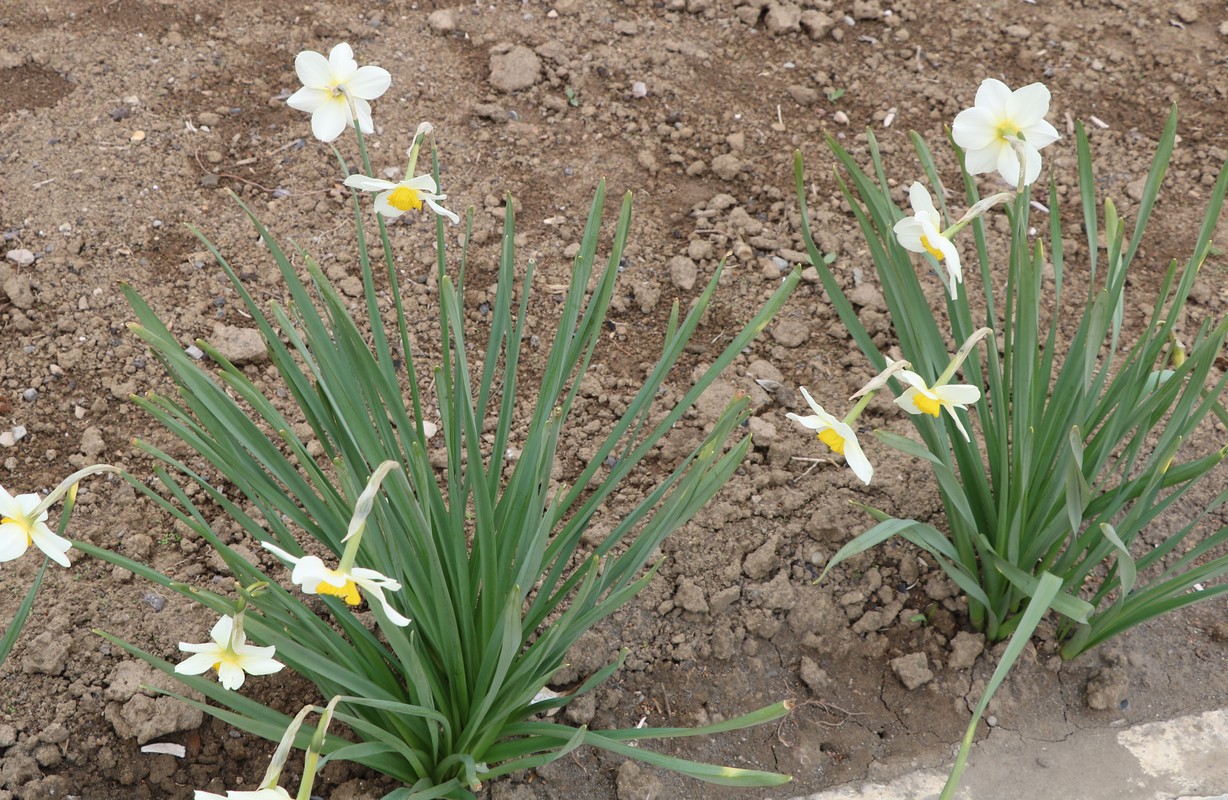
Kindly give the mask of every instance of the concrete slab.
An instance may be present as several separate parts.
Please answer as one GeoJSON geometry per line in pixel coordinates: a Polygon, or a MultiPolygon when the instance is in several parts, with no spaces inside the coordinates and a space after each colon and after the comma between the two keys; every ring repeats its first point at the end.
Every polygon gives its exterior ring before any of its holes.
{"type": "MultiPolygon", "coordinates": [[[[1034,800],[1059,797],[1068,800],[1228,800],[1228,708],[1164,721],[1140,724],[1126,729],[1109,728],[1079,729],[1060,741],[1030,739],[1002,728],[994,728],[988,737],[974,746],[957,798],[961,800],[1034,800]]],[[[934,800],[940,793],[948,773],[926,768],[888,782],[844,786],[792,800],[934,800]]]]}

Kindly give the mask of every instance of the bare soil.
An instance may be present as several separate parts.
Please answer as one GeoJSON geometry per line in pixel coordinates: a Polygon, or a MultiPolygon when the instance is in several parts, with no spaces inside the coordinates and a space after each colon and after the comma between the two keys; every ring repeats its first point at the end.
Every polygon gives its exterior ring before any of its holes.
{"type": "MultiPolygon", "coordinates": [[[[866,126],[874,129],[901,188],[919,176],[906,132],[922,131],[955,175],[940,136],[987,76],[1018,86],[1042,79],[1054,93],[1050,119],[1066,137],[1044,153],[1064,193],[1074,184],[1072,120],[1085,120],[1096,152],[1099,185],[1130,217],[1169,106],[1179,104],[1182,134],[1134,284],[1127,325],[1144,322],[1160,268],[1188,256],[1211,184],[1228,151],[1228,11],[1221,2],[849,0],[590,0],[471,3],[110,0],[7,0],[0,8],[0,233],[11,256],[0,268],[0,482],[12,492],[48,491],[75,466],[101,460],[149,475],[131,439],[168,440],[128,398],[168,383],[126,324],[134,319],[118,287],[131,283],[184,340],[226,337],[215,325],[248,327],[233,291],[186,226],[199,226],[263,298],[280,297],[274,266],[225,190],[252,202],[271,229],[306,246],[344,290],[357,295],[348,202],[327,147],[311,139],[308,117],[286,107],[296,52],[350,41],[359,61],[389,68],[394,86],[375,106],[374,167],[398,169],[419,120],[435,124],[449,208],[477,210],[467,300],[477,327],[494,273],[505,194],[515,196],[521,259],[537,259],[540,296],[564,283],[595,184],[634,194],[635,220],[608,336],[563,442],[560,479],[579,472],[588,446],[654,361],[672,300],[691,301],[726,252],[730,267],[700,339],[712,352],[752,314],[803,250],[791,173],[794,149],[805,153],[815,233],[867,321],[888,344],[892,336],[865,247],[830,173],[825,132],[864,158],[866,126]],[[533,54],[517,74],[491,59],[520,46],[533,54]]],[[[730,716],[788,697],[800,705],[781,725],[662,747],[699,758],[792,773],[794,784],[765,792],[715,789],[588,752],[490,787],[492,798],[782,797],[946,761],[998,656],[968,633],[963,601],[925,556],[894,542],[845,564],[820,586],[811,583],[836,548],[871,523],[850,501],[942,525],[940,501],[928,471],[870,442],[877,478],[867,489],[783,416],[801,400],[791,391],[767,393],[754,378],[808,386],[820,401],[837,405],[870,376],[818,284],[804,283],[777,320],[660,450],[663,467],[692,445],[726,396],[745,391],[754,401],[755,452],[715,501],[664,546],[665,563],[647,591],[589,637],[573,664],[576,675],[603,665],[624,644],[632,650],[624,669],[570,718],[596,727],[693,724],[730,716]],[[910,692],[889,665],[893,658],[922,652],[933,678],[910,692]]],[[[51,571],[24,637],[0,673],[0,798],[190,798],[193,789],[250,788],[264,771],[271,745],[155,701],[138,686],[149,679],[91,630],[101,628],[169,658],[180,640],[202,641],[212,620],[187,602],[75,552],[73,569],[51,571]],[[140,754],[138,736],[185,744],[188,757],[140,754]]],[[[1131,724],[1228,703],[1228,645],[1222,600],[1139,629],[1069,664],[1054,654],[1052,635],[1039,637],[991,709],[996,724],[1056,740],[1076,727],[1131,724]],[[1088,709],[1088,681],[1104,706],[1088,709]]],[[[225,567],[124,484],[97,478],[83,486],[71,535],[150,562],[178,580],[208,583],[225,567]]],[[[409,308],[432,308],[432,223],[423,217],[392,226],[409,308]]],[[[347,765],[332,765],[319,793],[335,799],[378,797],[389,785],[347,765]]],[[[0,566],[0,624],[10,620],[39,563],[33,555],[0,566]]],[[[1222,256],[1204,266],[1190,321],[1225,313],[1222,256]]],[[[304,686],[279,678],[251,679],[251,693],[268,702],[297,708],[304,686]]],[[[870,410],[864,424],[904,429],[893,414],[870,410]]],[[[550,300],[541,300],[534,334],[551,331],[550,300]]],[[[245,369],[260,383],[273,373],[258,357],[245,369]]]]}

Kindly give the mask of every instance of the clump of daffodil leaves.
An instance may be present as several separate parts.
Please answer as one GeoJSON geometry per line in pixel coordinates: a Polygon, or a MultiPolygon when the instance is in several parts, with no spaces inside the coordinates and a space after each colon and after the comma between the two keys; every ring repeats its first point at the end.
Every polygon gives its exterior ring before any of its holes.
{"type": "MultiPolygon", "coordinates": [[[[375,179],[364,136],[374,132],[372,105],[392,82],[380,66],[358,66],[350,46],[340,43],[328,54],[302,52],[294,62],[303,86],[287,102],[311,115],[312,132],[326,143],[353,129],[363,173],[342,177],[352,190],[364,313],[358,321],[308,251],[283,245],[238,198],[279,270],[288,302],[264,305],[252,295],[224,256],[201,234],[262,336],[282,386],[264,391],[205,341],[196,342],[209,358],[199,363],[133,288],[123,287],[139,321],[131,326],[174,380],[176,395],[148,394],[133,400],[188,447],[190,460],[138,441],[157,464],[152,481],[132,483],[222,557],[234,583],[186,585],[117,554],[79,542],[77,547],[180,593],[213,611],[211,630],[186,631],[177,665],[104,633],[108,639],[207,697],[208,703],[183,698],[240,729],[309,753],[297,797],[308,797],[315,769],[330,759],[350,759],[398,781],[388,799],[469,798],[490,778],[537,767],[587,744],[721,785],[770,786],[789,779],[777,773],[705,764],[655,752],[646,744],[653,738],[716,734],[776,719],[789,711],[788,701],[695,729],[641,727],[598,732],[557,722],[552,712],[597,687],[619,668],[628,651],[611,653],[608,665],[562,691],[544,690],[580,636],[640,592],[656,571],[644,568],[663,538],[690,519],[731,476],[749,449],[747,398],[735,399],[701,441],[591,548],[584,534],[607,500],[703,392],[780,310],[801,276],[795,269],[673,408],[656,409],[655,400],[714,296],[723,263],[684,317],[675,301],[658,362],[581,473],[564,485],[552,480],[557,444],[604,325],[630,223],[630,196],[624,199],[604,266],[596,262],[605,188],[596,191],[539,387],[517,382],[535,269],[531,261],[518,280],[512,206],[508,204],[485,352],[466,345],[464,249],[457,270],[447,256],[459,216],[445,208],[437,154],[430,173],[417,173],[419,153],[435,132],[428,123],[384,134],[409,143],[403,180],[375,179]],[[401,299],[397,262],[404,249],[436,247],[438,350],[427,370],[401,299]],[[326,717],[313,735],[284,714],[242,693],[291,672],[311,680],[319,694],[312,708],[326,717]],[[214,530],[218,517],[237,530],[240,547],[214,530]],[[423,215],[433,223],[434,239],[421,239],[423,215]],[[328,719],[343,723],[346,736],[326,732],[328,719]],[[380,245],[368,247],[367,228],[374,222],[380,245]],[[398,240],[413,244],[394,247],[389,226],[402,226],[398,240]],[[386,297],[393,307],[389,324],[380,311],[386,297]],[[387,289],[376,289],[381,260],[387,289]]],[[[227,797],[283,798],[280,754],[259,788],[227,797]]]]}
{"type": "Polygon", "coordinates": [[[913,422],[921,441],[878,430],[875,438],[930,465],[945,507],[947,530],[870,510],[880,522],[839,549],[823,572],[897,534],[923,549],[965,593],[971,624],[993,641],[1012,638],[975,712],[943,797],[953,796],[980,714],[1044,614],[1056,611],[1062,655],[1070,659],[1144,620],[1227,592],[1228,556],[1214,555],[1228,540],[1228,528],[1207,531],[1203,521],[1228,499],[1226,491],[1166,532],[1140,537],[1158,517],[1181,510],[1181,499],[1223,459],[1226,449],[1189,453],[1183,448],[1210,413],[1228,424],[1219,396],[1227,378],[1212,376],[1228,330],[1225,320],[1199,320],[1185,302],[1211,247],[1211,237],[1228,188],[1228,163],[1219,171],[1198,236],[1181,264],[1174,253],[1154,303],[1124,302],[1125,288],[1171,156],[1176,135],[1176,108],[1167,117],[1130,231],[1110,198],[1099,199],[1089,139],[1081,123],[1074,127],[1076,213],[1086,238],[1077,261],[1067,258],[1057,180],[1051,177],[1042,203],[1031,191],[1043,171],[1041,150],[1060,145],[1058,132],[1047,121],[1051,92],[1038,82],[1016,90],[990,78],[977,89],[974,106],[958,114],[950,128],[967,210],[955,219],[932,152],[918,133],[911,137],[924,179],[906,184],[911,215],[902,215],[883,166],[875,134],[868,131],[869,171],[833,138],[827,140],[842,170],[837,181],[863,232],[888,308],[902,361],[881,353],[842,291],[840,280],[815,245],[807,217],[801,154],[795,155],[795,177],[808,253],[841,320],[878,375],[856,396],[860,402],[840,421],[816,408],[816,418],[801,419],[867,483],[871,456],[846,439],[873,392],[887,387],[913,422]],[[1010,227],[1009,256],[995,261],[985,218],[1001,206],[1010,227]],[[937,273],[950,329],[942,327],[914,262],[937,273]],[[1070,266],[1087,294],[1073,320],[1067,314],[1070,266]],[[1138,335],[1129,349],[1121,346],[1125,326],[1138,335]],[[1126,316],[1141,306],[1156,309],[1147,319],[1126,316]],[[963,384],[950,383],[962,367],[963,384]]]}

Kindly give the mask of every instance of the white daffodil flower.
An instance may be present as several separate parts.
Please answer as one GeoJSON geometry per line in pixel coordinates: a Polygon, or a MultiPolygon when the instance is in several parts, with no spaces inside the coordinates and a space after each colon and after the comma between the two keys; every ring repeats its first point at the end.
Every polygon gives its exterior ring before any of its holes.
{"type": "Polygon", "coordinates": [[[71,566],[66,554],[72,545],[70,541],[54,533],[45,523],[49,515],[45,509],[35,514],[41,502],[37,494],[12,495],[0,486],[0,562],[16,559],[25,553],[32,543],[54,561],[64,567],[71,566]]]}
{"type": "Polygon", "coordinates": [[[225,796],[201,790],[194,790],[194,800],[293,800],[288,792],[280,786],[268,788],[264,788],[252,791],[242,791],[228,790],[225,796]]]}
{"type": "Polygon", "coordinates": [[[1041,169],[1040,150],[1060,138],[1057,130],[1044,119],[1049,110],[1050,92],[1042,83],[1034,83],[1014,91],[997,79],[985,79],[977,91],[974,107],[960,112],[952,124],[952,135],[955,143],[965,150],[965,165],[969,173],[977,174],[996,171],[1012,186],[1031,184],[1039,177],[1041,169]],[[1018,143],[1025,160],[1022,177],[1018,154],[1011,141],[1018,143]]]}
{"type": "Polygon", "coordinates": [[[897,376],[909,384],[909,388],[893,402],[910,414],[926,414],[938,418],[942,409],[946,409],[967,442],[969,436],[959,417],[955,412],[956,408],[967,410],[967,405],[978,401],[982,393],[977,386],[954,384],[942,384],[929,387],[921,377],[915,373],[907,370],[900,370],[897,376]]]}
{"type": "Polygon", "coordinates": [[[316,51],[303,51],[295,58],[295,67],[298,78],[305,85],[287,99],[287,104],[293,108],[310,113],[313,135],[322,142],[331,142],[339,136],[347,126],[352,126],[356,115],[364,135],[374,132],[369,101],[379,97],[390,87],[391,77],[387,70],[374,66],[358,66],[348,43],[341,43],[332,48],[327,58],[316,51]]]}
{"type": "Polygon", "coordinates": [[[361,604],[360,588],[376,599],[391,622],[399,626],[409,625],[411,620],[398,613],[388,602],[383,590],[400,591],[401,584],[377,571],[363,568],[333,569],[326,567],[321,559],[315,556],[295,557],[271,543],[263,542],[262,546],[284,561],[293,565],[292,582],[300,587],[304,593],[338,596],[349,605],[361,604]]]}
{"type": "Polygon", "coordinates": [[[175,666],[175,672],[181,674],[198,675],[214,668],[217,672],[219,681],[223,688],[234,691],[241,687],[245,681],[246,674],[263,675],[276,673],[285,666],[273,658],[275,650],[273,646],[264,647],[247,644],[240,616],[238,624],[229,614],[221,617],[209,633],[213,641],[200,644],[179,642],[179,650],[195,654],[175,666]]]}
{"type": "Polygon", "coordinates": [[[344,182],[346,186],[369,192],[379,192],[374,203],[376,212],[390,219],[398,217],[404,213],[413,210],[421,210],[424,203],[434,212],[451,220],[455,225],[459,220],[459,216],[436,203],[445,199],[447,195],[437,194],[437,186],[432,176],[424,174],[408,180],[396,182],[355,174],[346,178],[344,182]]]}
{"type": "Polygon", "coordinates": [[[834,452],[845,457],[847,464],[858,478],[868,485],[873,475],[873,468],[861,448],[854,431],[849,425],[826,412],[812,397],[804,387],[799,387],[804,398],[814,412],[812,416],[802,417],[790,412],[785,416],[816,432],[818,438],[834,452]]]}
{"type": "Polygon", "coordinates": [[[909,189],[909,197],[914,216],[899,220],[893,227],[899,245],[913,252],[928,253],[946,266],[948,277],[948,291],[953,299],[957,293],[957,284],[962,282],[962,268],[958,250],[950,240],[940,232],[941,218],[927,189],[919,182],[914,182],[909,189]]]}

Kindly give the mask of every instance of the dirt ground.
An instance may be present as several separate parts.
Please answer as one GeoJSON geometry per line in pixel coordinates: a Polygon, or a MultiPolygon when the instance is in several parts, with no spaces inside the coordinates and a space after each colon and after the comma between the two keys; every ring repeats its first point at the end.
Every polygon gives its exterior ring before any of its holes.
{"type": "MultiPolygon", "coordinates": [[[[563,282],[597,180],[635,196],[635,223],[606,341],[561,446],[563,479],[579,471],[587,445],[653,359],[674,297],[688,303],[724,253],[733,254],[716,309],[698,337],[713,349],[755,311],[789,266],[804,258],[790,166],[795,147],[805,153],[815,234],[869,323],[890,335],[864,244],[836,190],[821,135],[831,133],[864,157],[864,127],[872,126],[902,187],[921,174],[909,157],[908,130],[923,132],[955,176],[940,136],[986,76],[1017,86],[1043,80],[1054,93],[1049,118],[1066,137],[1044,152],[1064,192],[1074,182],[1072,119],[1088,123],[1100,186],[1130,218],[1169,104],[1179,104],[1182,135],[1140,263],[1157,267],[1188,256],[1211,184],[1228,151],[1228,11],[1219,0],[1006,0],[954,3],[937,0],[568,0],[450,4],[394,1],[6,0],[0,7],[0,231],[7,256],[0,267],[0,482],[12,492],[47,491],[76,466],[100,460],[149,474],[130,439],[167,440],[128,396],[167,386],[154,361],[124,326],[134,318],[117,285],[131,283],[185,341],[226,338],[247,325],[231,288],[184,226],[199,225],[264,298],[278,296],[274,266],[224,190],[255,204],[270,228],[308,248],[345,291],[357,295],[348,203],[327,147],[311,138],[308,117],[287,107],[296,52],[350,41],[359,62],[387,67],[394,85],[375,105],[374,168],[398,168],[419,120],[435,124],[449,208],[477,210],[468,304],[476,310],[490,296],[505,193],[515,195],[521,259],[538,259],[540,288],[563,282]]],[[[595,726],[687,725],[734,715],[790,696],[800,705],[781,725],[662,747],[699,758],[792,773],[795,783],[769,792],[715,789],[588,752],[490,787],[492,798],[786,797],[947,760],[998,654],[971,634],[954,588],[915,550],[893,543],[845,564],[820,586],[811,581],[839,545],[871,524],[849,501],[943,524],[929,472],[870,441],[877,479],[868,489],[828,458],[823,447],[783,418],[797,395],[765,393],[754,377],[808,386],[820,402],[838,404],[870,376],[817,284],[803,283],[777,322],[714,388],[713,397],[669,437],[657,460],[665,466],[692,445],[724,397],[743,391],[754,399],[756,447],[743,469],[696,520],[665,543],[661,573],[637,600],[591,634],[573,664],[578,675],[604,664],[623,644],[632,650],[624,670],[569,718],[595,726]],[[889,665],[894,657],[924,652],[932,678],[910,692],[889,665]]],[[[187,602],[75,552],[72,571],[52,570],[23,639],[0,672],[0,798],[189,798],[193,789],[250,788],[263,772],[271,746],[140,691],[150,678],[91,631],[99,627],[170,658],[180,640],[201,641],[212,621],[187,602]],[[187,758],[139,753],[148,738],[185,744],[187,758]]],[[[1228,703],[1228,639],[1222,600],[1144,627],[1069,664],[1040,636],[991,709],[994,724],[1056,740],[1074,727],[1132,724],[1228,703]]],[[[207,583],[226,570],[123,483],[94,478],[83,487],[71,535],[149,561],[178,580],[207,583]]],[[[410,310],[432,308],[432,222],[415,218],[392,226],[410,310]]],[[[318,793],[334,799],[378,797],[388,786],[344,765],[332,765],[318,793]]],[[[39,562],[33,555],[0,567],[0,625],[9,621],[39,562]]],[[[1207,264],[1190,313],[1217,318],[1225,312],[1224,264],[1207,264]]],[[[252,679],[256,697],[297,708],[304,688],[291,680],[252,679]]],[[[1156,273],[1140,270],[1126,324],[1143,321],[1156,273]]],[[[880,407],[863,418],[867,427],[901,424],[880,407]]],[[[245,369],[260,383],[274,372],[257,357],[245,369]]]]}

